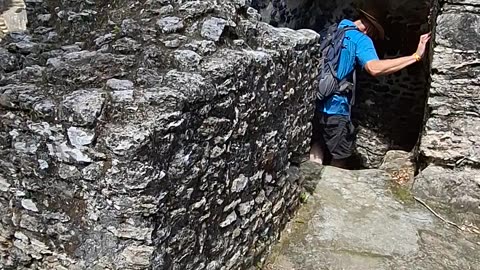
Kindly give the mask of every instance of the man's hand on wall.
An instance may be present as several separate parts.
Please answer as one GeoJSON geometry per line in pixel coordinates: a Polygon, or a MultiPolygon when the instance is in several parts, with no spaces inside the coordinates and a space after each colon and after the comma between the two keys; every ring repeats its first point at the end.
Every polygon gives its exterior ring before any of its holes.
{"type": "Polygon", "coordinates": [[[378,60],[374,60],[369,62],[365,65],[365,70],[371,75],[375,77],[394,73],[402,69],[419,61],[424,57],[426,46],[429,41],[431,37],[431,33],[428,33],[421,36],[417,50],[413,55],[409,56],[401,57],[393,59],[378,60]]]}
{"type": "Polygon", "coordinates": [[[428,34],[421,35],[420,38],[416,53],[416,54],[422,58],[423,58],[425,53],[426,47],[426,45],[431,38],[431,33],[426,33],[428,34]]]}

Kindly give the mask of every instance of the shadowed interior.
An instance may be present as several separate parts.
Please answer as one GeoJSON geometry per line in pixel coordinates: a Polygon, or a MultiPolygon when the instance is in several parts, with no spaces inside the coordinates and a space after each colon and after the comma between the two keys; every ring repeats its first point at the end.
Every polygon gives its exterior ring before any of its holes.
{"type": "MultiPolygon", "coordinates": [[[[363,166],[370,167],[378,167],[380,158],[387,151],[391,149],[398,149],[411,151],[417,144],[422,129],[429,83],[430,61],[427,60],[391,75],[377,78],[373,78],[364,72],[359,72],[357,96],[357,103],[354,108],[353,115],[354,121],[359,128],[358,132],[357,149],[361,157],[363,166]]],[[[276,26],[287,27],[295,29],[308,28],[320,32],[333,23],[336,23],[345,18],[354,20],[357,16],[354,0],[331,0],[327,1],[311,0],[253,0],[252,6],[259,10],[264,21],[276,26]]],[[[407,55],[411,55],[416,49],[420,35],[431,30],[432,24],[432,5],[429,1],[402,0],[398,1],[384,1],[388,8],[387,20],[384,24],[386,35],[386,40],[376,44],[379,57],[384,59],[407,55]]]]}

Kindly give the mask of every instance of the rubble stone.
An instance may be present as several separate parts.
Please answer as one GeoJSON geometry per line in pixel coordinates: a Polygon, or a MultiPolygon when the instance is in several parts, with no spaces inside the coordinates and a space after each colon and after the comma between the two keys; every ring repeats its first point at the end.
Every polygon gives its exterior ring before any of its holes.
{"type": "Polygon", "coordinates": [[[0,267],[12,269],[237,269],[253,266],[253,257],[261,257],[265,250],[256,248],[274,241],[298,205],[300,177],[286,178],[293,165],[290,161],[308,152],[315,83],[318,61],[318,34],[308,30],[295,31],[275,28],[246,13],[248,1],[175,1],[149,0],[142,4],[131,0],[113,2],[107,7],[88,1],[48,1],[26,1],[30,27],[27,32],[6,36],[0,44],[0,267]],[[269,174],[268,183],[262,178],[269,174]]]}

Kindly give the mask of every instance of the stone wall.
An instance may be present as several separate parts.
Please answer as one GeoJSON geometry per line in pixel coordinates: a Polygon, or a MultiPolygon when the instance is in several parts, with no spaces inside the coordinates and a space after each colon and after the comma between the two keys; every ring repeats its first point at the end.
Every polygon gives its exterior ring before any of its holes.
{"type": "Polygon", "coordinates": [[[297,205],[301,179],[291,162],[297,162],[308,150],[316,70],[316,33],[306,30],[277,29],[258,21],[259,15],[243,1],[210,0],[206,1],[157,0],[132,1],[26,0],[30,28],[27,33],[9,34],[0,45],[0,269],[237,269],[251,264],[277,236],[297,205]]]}
{"type": "Polygon", "coordinates": [[[25,9],[25,4],[23,0],[0,0],[0,41],[4,36],[10,32],[22,31],[26,30],[27,19],[27,15],[25,9]]]}
{"type": "Polygon", "coordinates": [[[419,195],[453,205],[460,209],[480,214],[480,109],[479,105],[480,81],[480,14],[480,0],[466,0],[462,1],[441,1],[441,11],[438,17],[435,35],[435,43],[432,66],[430,96],[428,102],[428,112],[420,148],[426,167],[416,179],[415,190],[419,195]]]}
{"type": "MultiPolygon", "coordinates": [[[[353,117],[358,129],[357,149],[362,165],[368,167],[378,167],[387,151],[393,149],[411,151],[417,143],[422,127],[428,84],[429,62],[422,64],[417,64],[390,76],[374,78],[363,72],[358,72],[359,79],[357,103],[354,108],[353,117]]],[[[296,29],[301,28],[309,28],[319,32],[345,18],[354,19],[357,15],[354,7],[357,1],[353,0],[339,0],[321,1],[310,0],[298,1],[279,0],[275,1],[253,1],[260,10],[264,20],[274,25],[284,26],[296,29]]],[[[421,34],[428,32],[432,25],[431,18],[432,3],[427,1],[403,0],[397,1],[384,1],[388,12],[385,27],[387,38],[384,42],[376,44],[377,52],[381,58],[388,58],[409,55],[415,51],[418,44],[418,39],[421,34]]]]}
{"type": "Polygon", "coordinates": [[[333,23],[336,23],[343,19],[355,16],[355,11],[352,5],[354,0],[333,0],[327,1],[305,0],[252,0],[251,6],[259,10],[262,16],[262,20],[276,26],[280,26],[295,29],[308,28],[320,32],[333,23]]]}

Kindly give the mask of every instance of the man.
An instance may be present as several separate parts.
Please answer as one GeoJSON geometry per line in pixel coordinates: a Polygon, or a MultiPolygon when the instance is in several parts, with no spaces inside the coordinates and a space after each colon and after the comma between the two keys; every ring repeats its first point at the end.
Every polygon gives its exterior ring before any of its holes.
{"type": "MultiPolygon", "coordinates": [[[[431,37],[430,33],[421,36],[416,52],[410,56],[401,57],[387,60],[379,60],[372,39],[384,39],[384,30],[377,18],[381,18],[377,8],[371,5],[359,10],[360,16],[357,21],[344,20],[340,22],[339,28],[353,26],[357,29],[346,31],[337,70],[337,79],[351,78],[356,65],[361,66],[366,72],[375,77],[394,73],[421,60],[425,54],[426,46],[431,37]]],[[[310,154],[310,161],[322,164],[327,153],[331,156],[331,166],[346,168],[346,159],[353,155],[355,137],[354,130],[350,117],[351,113],[350,106],[351,93],[349,94],[335,94],[317,102],[317,107],[314,119],[312,144],[310,154]]]]}

